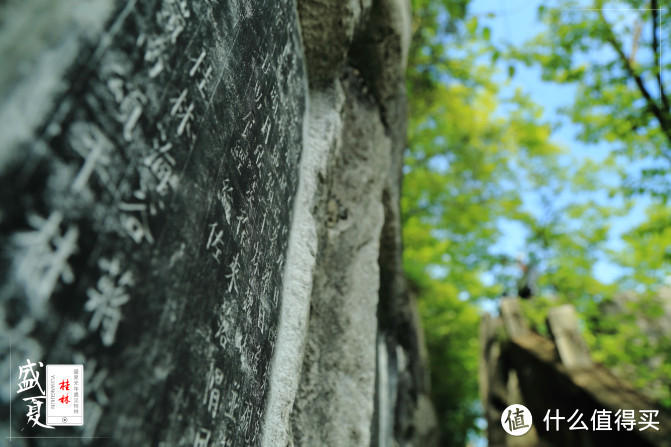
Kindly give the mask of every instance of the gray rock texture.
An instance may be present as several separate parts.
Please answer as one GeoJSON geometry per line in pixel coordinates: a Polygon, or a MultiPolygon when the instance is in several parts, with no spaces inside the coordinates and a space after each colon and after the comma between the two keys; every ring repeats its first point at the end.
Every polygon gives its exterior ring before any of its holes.
{"type": "Polygon", "coordinates": [[[530,330],[528,322],[523,318],[518,298],[503,297],[501,303],[501,317],[493,318],[486,313],[481,322],[480,333],[481,356],[479,376],[481,397],[488,425],[487,436],[490,445],[513,446],[557,446],[632,445],[665,447],[670,445],[669,427],[671,416],[652,399],[638,391],[603,366],[592,362],[581,334],[573,307],[567,304],[550,309],[548,320],[550,338],[545,338],[530,330]],[[582,420],[589,426],[587,419],[597,411],[610,411],[613,416],[625,408],[639,415],[651,408],[656,408],[655,420],[659,422],[659,430],[557,430],[551,420],[549,425],[540,421],[540,416],[551,412],[556,416],[571,418],[575,411],[584,416],[582,420]],[[506,408],[514,403],[526,406],[534,416],[532,428],[523,436],[509,436],[501,426],[501,417],[506,408]]]}
{"type": "MultiPolygon", "coordinates": [[[[318,233],[319,246],[310,306],[310,318],[301,378],[291,419],[293,445],[335,445],[352,446],[435,445],[437,441],[435,418],[428,394],[426,362],[415,306],[407,292],[402,272],[402,252],[399,203],[400,199],[402,155],[405,144],[405,100],[404,73],[410,34],[410,10],[406,1],[335,2],[300,0],[298,6],[305,49],[311,97],[330,97],[332,106],[310,111],[310,121],[324,122],[331,113],[331,129],[335,128],[336,138],[330,141],[329,158],[314,210],[325,225],[318,233]]],[[[308,139],[306,150],[310,150],[312,140],[308,139]]]]}
{"type": "Polygon", "coordinates": [[[377,309],[379,285],[379,268],[377,263],[384,212],[381,200],[384,179],[378,173],[388,171],[390,146],[381,124],[378,110],[369,99],[359,97],[362,82],[353,76],[343,78],[344,102],[342,113],[342,136],[331,155],[330,171],[323,186],[325,207],[311,303],[306,348],[299,390],[293,416],[294,433],[297,445],[368,445],[373,413],[376,358],[377,309]]]}

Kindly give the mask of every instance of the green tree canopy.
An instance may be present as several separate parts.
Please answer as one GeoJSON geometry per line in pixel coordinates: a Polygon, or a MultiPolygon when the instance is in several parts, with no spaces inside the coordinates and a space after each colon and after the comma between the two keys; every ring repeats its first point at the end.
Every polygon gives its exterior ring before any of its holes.
{"type": "Polygon", "coordinates": [[[484,24],[494,13],[478,17],[468,14],[468,1],[413,0],[413,34],[407,77],[410,112],[403,195],[404,266],[413,292],[418,296],[432,364],[432,385],[445,445],[465,445],[468,432],[476,432],[478,301],[514,292],[520,274],[513,255],[492,250],[502,238],[501,222],[512,222],[525,232],[527,254],[533,255],[539,271],[539,296],[524,306],[537,331],[545,333],[544,318],[549,307],[570,301],[581,312],[594,357],[619,373],[671,406],[668,384],[671,380],[670,337],[646,337],[642,317],[652,322],[661,315],[658,290],[669,274],[671,233],[668,209],[671,131],[668,100],[662,74],[669,64],[659,64],[660,32],[668,21],[669,11],[649,11],[658,8],[657,2],[594,2],[592,9],[621,7],[649,9],[632,14],[578,10],[586,6],[570,0],[541,5],[538,14],[546,30],[521,47],[491,41],[491,30],[484,24]],[[576,155],[552,142],[555,124],[544,121],[542,108],[523,90],[509,87],[517,64],[539,65],[544,81],[577,86],[575,100],[561,111],[580,127],[579,140],[585,144],[607,142],[613,149],[603,162],[576,155]],[[644,223],[625,234],[616,249],[609,243],[613,219],[630,213],[635,198],[643,196],[651,203],[644,223]],[[605,258],[625,272],[614,284],[604,284],[595,277],[595,264],[605,258]],[[616,312],[604,312],[623,293],[635,293],[635,299],[616,312]],[[660,368],[650,369],[648,359],[655,359],[660,368]]]}

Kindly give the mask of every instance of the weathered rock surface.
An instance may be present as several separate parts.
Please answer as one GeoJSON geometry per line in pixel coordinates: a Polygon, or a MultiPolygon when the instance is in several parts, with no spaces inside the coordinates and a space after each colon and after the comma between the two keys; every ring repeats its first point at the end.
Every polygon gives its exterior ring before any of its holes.
{"type": "Polygon", "coordinates": [[[86,4],[31,0],[0,5],[0,54],[6,63],[0,71],[0,199],[2,371],[14,388],[2,387],[1,433],[17,445],[63,445],[308,446],[430,446],[437,440],[418,319],[403,279],[399,200],[405,132],[404,70],[409,38],[410,14],[407,0],[334,1],[100,0],[86,4]],[[21,391],[18,366],[27,362],[84,365],[84,426],[44,428],[28,420],[26,398],[34,397],[37,387],[21,391]],[[25,436],[73,436],[81,439],[27,440],[25,436]]]}
{"type": "Polygon", "coordinates": [[[548,325],[553,340],[547,339],[531,331],[523,318],[517,298],[503,298],[501,304],[501,317],[495,319],[486,314],[481,322],[480,335],[481,342],[480,389],[488,425],[487,434],[490,445],[513,446],[555,446],[632,445],[665,447],[670,445],[669,429],[671,417],[660,405],[634,389],[602,366],[594,363],[580,334],[575,311],[571,305],[564,305],[549,310],[548,325]],[[500,424],[502,412],[512,404],[524,404],[533,414],[533,427],[523,436],[508,436],[500,424]],[[656,429],[644,426],[647,419],[656,422],[656,429]],[[627,418],[634,420],[631,431],[627,427],[627,418]]]}

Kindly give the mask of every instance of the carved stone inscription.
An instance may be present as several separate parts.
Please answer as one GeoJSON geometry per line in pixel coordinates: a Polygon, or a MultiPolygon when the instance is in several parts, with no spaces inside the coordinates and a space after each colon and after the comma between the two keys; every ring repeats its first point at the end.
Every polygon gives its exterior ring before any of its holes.
{"type": "MultiPolygon", "coordinates": [[[[65,81],[70,85],[33,142],[15,149],[26,155],[1,174],[2,202],[0,241],[3,251],[0,327],[12,336],[12,364],[25,363],[26,357],[46,363],[82,363],[86,371],[85,423],[82,428],[58,427],[58,436],[86,436],[84,443],[114,445],[246,446],[258,444],[267,391],[267,373],[274,346],[287,241],[301,149],[306,86],[294,4],[292,0],[129,0],[120,4],[104,35],[82,54],[65,81]]],[[[44,435],[38,428],[27,426],[21,400],[3,388],[2,401],[13,400],[12,433],[17,436],[44,435]]],[[[9,344],[1,341],[3,377],[9,377],[9,344]]]]}

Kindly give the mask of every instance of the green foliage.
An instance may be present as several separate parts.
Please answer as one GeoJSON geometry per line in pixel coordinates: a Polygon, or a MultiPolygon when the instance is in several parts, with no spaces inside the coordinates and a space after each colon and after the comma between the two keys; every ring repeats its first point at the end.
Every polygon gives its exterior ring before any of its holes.
{"type": "Polygon", "coordinates": [[[529,183],[544,183],[548,176],[560,177],[561,168],[557,163],[557,155],[563,151],[549,141],[551,126],[540,122],[541,109],[519,90],[510,98],[501,98],[498,86],[493,81],[496,70],[481,59],[487,48],[490,32],[480,26],[474,17],[460,23],[445,19],[443,33],[450,33],[449,46],[433,21],[447,10],[440,10],[438,2],[415,2],[416,24],[415,39],[411,48],[408,81],[410,114],[408,150],[405,159],[404,193],[402,198],[404,246],[404,266],[412,287],[418,295],[431,361],[432,386],[442,432],[444,445],[465,445],[468,435],[476,432],[478,312],[474,302],[481,298],[495,297],[503,292],[506,280],[493,285],[483,282],[483,275],[508,261],[489,251],[501,236],[498,219],[511,216],[532,222],[532,215],[523,209],[520,192],[529,183]],[[497,114],[503,106],[508,111],[505,119],[497,114]]]}
{"type": "Polygon", "coordinates": [[[627,268],[631,273],[621,281],[623,286],[632,289],[643,285],[649,290],[655,290],[658,285],[664,283],[665,279],[671,275],[671,225],[671,217],[667,206],[660,204],[652,204],[647,211],[647,218],[642,224],[623,236],[627,249],[620,252],[613,252],[612,257],[621,265],[627,268]]]}
{"type": "Polygon", "coordinates": [[[611,1],[597,0],[589,7],[595,9],[590,11],[577,8],[586,8],[585,3],[572,0],[546,2],[537,13],[547,30],[535,37],[523,48],[509,48],[508,54],[511,59],[541,66],[544,80],[564,84],[575,84],[577,88],[576,100],[562,112],[582,128],[578,138],[587,143],[611,142],[615,148],[611,157],[636,163],[637,169],[621,170],[623,185],[622,191],[629,194],[646,193],[666,200],[671,192],[668,175],[671,164],[671,112],[667,92],[669,87],[662,77],[662,73],[671,71],[671,64],[660,58],[661,44],[671,21],[671,10],[653,11],[660,7],[657,1],[623,0],[611,1]],[[645,160],[647,167],[640,164],[645,160]]]}
{"type": "Polygon", "coordinates": [[[494,224],[480,225],[494,211],[491,207],[503,194],[492,187],[491,176],[496,170],[499,129],[490,128],[488,120],[496,105],[493,92],[476,92],[475,85],[490,85],[489,74],[468,68],[475,67],[476,53],[465,51],[459,61],[450,57],[444,35],[451,36],[449,46],[455,50],[468,48],[467,36],[477,34],[477,22],[461,22],[466,12],[466,3],[414,0],[413,38],[409,56],[407,83],[409,102],[409,147],[406,154],[402,207],[403,211],[404,267],[412,289],[417,294],[431,363],[432,396],[437,412],[443,445],[465,446],[468,436],[476,431],[477,406],[478,313],[471,303],[460,300],[460,291],[485,294],[492,293],[480,284],[478,275],[485,267],[479,263],[496,231],[494,224]],[[468,105],[477,100],[478,107],[468,105]]]}
{"type": "MultiPolygon", "coordinates": [[[[660,57],[660,41],[671,17],[669,9],[654,11],[660,7],[657,1],[596,1],[591,5],[592,11],[586,11],[584,2],[567,0],[543,3],[537,14],[546,26],[546,31],[532,39],[522,48],[507,47],[507,60],[540,66],[545,81],[576,85],[576,96],[571,105],[561,111],[581,128],[578,138],[585,143],[608,142],[613,150],[601,166],[585,166],[572,181],[574,192],[607,190],[610,197],[621,197],[619,209],[598,209],[604,201],[580,204],[575,198],[567,208],[555,210],[558,217],[540,239],[549,248],[542,282],[552,290],[554,300],[575,303],[586,324],[586,337],[595,358],[668,407],[671,406],[671,355],[668,328],[659,328],[659,318],[664,314],[659,297],[660,287],[670,276],[671,216],[667,204],[671,188],[671,111],[667,94],[668,88],[661,76],[671,65],[660,57]],[[623,236],[621,249],[603,249],[608,217],[629,212],[632,196],[643,196],[650,202],[644,222],[623,236]],[[591,270],[599,255],[608,258],[626,272],[615,285],[603,285],[594,280],[591,270]],[[590,172],[620,177],[620,183],[614,186],[599,185],[598,175],[584,176],[590,172]],[[568,218],[580,223],[581,239],[569,234],[571,227],[557,223],[568,218]],[[625,307],[612,312],[614,297],[630,296],[625,307]]],[[[528,315],[537,320],[547,307],[542,299],[527,306],[528,315]]]]}
{"type": "Polygon", "coordinates": [[[478,349],[477,335],[479,316],[472,304],[458,300],[458,289],[444,281],[436,281],[425,277],[421,295],[420,308],[423,319],[428,350],[430,354],[432,395],[442,430],[443,445],[466,445],[468,433],[476,430],[475,421],[478,414],[475,404],[478,394],[477,375],[478,349]]]}
{"type": "MultiPolygon", "coordinates": [[[[538,265],[540,295],[522,306],[534,330],[546,335],[545,319],[549,308],[565,303],[576,305],[584,323],[585,335],[595,358],[665,404],[671,407],[671,338],[658,325],[662,311],[658,297],[660,285],[671,275],[671,215],[666,205],[671,189],[671,119],[665,85],[660,80],[652,30],[668,28],[670,10],[656,17],[651,11],[636,12],[633,19],[619,13],[578,11],[578,3],[570,0],[544,3],[538,10],[546,30],[520,48],[493,42],[491,30],[477,17],[468,14],[468,1],[413,0],[413,35],[407,77],[410,115],[402,205],[403,213],[404,267],[413,291],[418,297],[430,356],[433,393],[445,445],[465,445],[469,435],[476,434],[478,301],[514,292],[520,273],[510,255],[491,250],[501,239],[501,221],[514,222],[526,231],[526,252],[538,265]],[[577,98],[561,112],[580,127],[579,139],[587,144],[607,142],[615,149],[603,160],[569,157],[567,151],[551,142],[553,125],[542,121],[542,109],[522,90],[511,91],[506,82],[515,77],[519,64],[540,66],[545,81],[577,86],[577,98]],[[630,212],[637,196],[643,196],[651,203],[645,221],[625,235],[618,249],[608,245],[612,219],[630,212]],[[624,268],[625,275],[614,284],[605,284],[594,278],[595,263],[605,258],[624,268]],[[624,291],[637,291],[624,307],[614,304],[624,291]],[[625,37],[635,34],[638,26],[643,32],[626,42],[625,37]]],[[[649,8],[652,3],[631,0],[615,2],[595,1],[594,8],[649,8]]]]}

